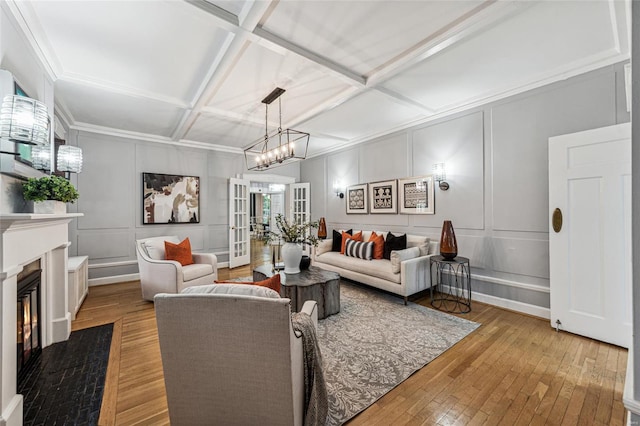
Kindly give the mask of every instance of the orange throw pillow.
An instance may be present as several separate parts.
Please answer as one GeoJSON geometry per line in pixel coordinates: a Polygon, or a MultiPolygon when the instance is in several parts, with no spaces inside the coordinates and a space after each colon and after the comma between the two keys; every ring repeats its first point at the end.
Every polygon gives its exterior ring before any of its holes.
{"type": "Polygon", "coordinates": [[[368,242],[374,242],[373,259],[383,259],[384,253],[384,240],[383,235],[378,235],[374,232],[373,231],[368,242]]]}
{"type": "Polygon", "coordinates": [[[339,252],[343,255],[345,251],[345,247],[347,239],[352,239],[356,241],[362,241],[362,231],[361,231],[353,235],[343,231],[342,236],[341,251],[339,252]]]}
{"type": "Polygon", "coordinates": [[[176,244],[166,241],[164,242],[165,246],[165,260],[171,260],[178,261],[183,266],[184,266],[196,263],[193,260],[190,242],[188,237],[178,244],[176,244]]]}
{"type": "Polygon", "coordinates": [[[254,282],[244,281],[240,282],[236,281],[223,281],[215,280],[214,282],[217,284],[244,284],[261,286],[270,288],[280,294],[281,286],[281,279],[280,274],[277,274],[272,277],[262,281],[254,282]]]}

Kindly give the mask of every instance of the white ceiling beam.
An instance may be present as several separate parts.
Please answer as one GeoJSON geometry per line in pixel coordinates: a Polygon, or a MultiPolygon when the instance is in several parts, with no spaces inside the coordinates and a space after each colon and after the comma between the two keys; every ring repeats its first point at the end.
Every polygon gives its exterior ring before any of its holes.
{"type": "Polygon", "coordinates": [[[382,86],[378,86],[373,89],[385,95],[394,99],[395,101],[400,103],[425,115],[433,115],[436,111],[416,101],[398,93],[397,92],[382,86]]]}
{"type": "Polygon", "coordinates": [[[531,7],[535,2],[508,1],[487,0],[481,4],[423,40],[381,65],[367,77],[367,87],[375,87],[392,78],[398,74],[434,55],[452,45],[482,30],[486,27],[515,14],[522,12],[526,8],[531,7]]]}
{"type": "MultiPolygon", "coordinates": [[[[224,110],[207,105],[200,108],[200,114],[206,114],[211,115],[236,122],[243,122],[252,123],[264,128],[265,122],[264,120],[246,113],[242,114],[238,113],[228,110],[224,110]]],[[[278,123],[273,122],[268,124],[271,127],[277,127],[278,123]]]]}
{"type": "Polygon", "coordinates": [[[345,81],[349,84],[359,87],[364,87],[366,83],[365,77],[354,72],[345,67],[280,37],[266,30],[262,26],[257,26],[253,31],[254,34],[263,39],[300,56],[322,67],[331,71],[343,81],[345,81]]]}
{"type": "Polygon", "coordinates": [[[216,5],[203,0],[184,0],[185,2],[190,4],[204,11],[210,15],[216,17],[220,22],[221,26],[229,28],[235,28],[239,27],[239,20],[238,16],[216,5]]]}

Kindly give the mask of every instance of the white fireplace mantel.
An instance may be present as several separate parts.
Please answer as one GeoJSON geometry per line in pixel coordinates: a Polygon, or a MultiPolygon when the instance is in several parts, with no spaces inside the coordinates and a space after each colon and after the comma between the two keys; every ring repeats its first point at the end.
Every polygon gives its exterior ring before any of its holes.
{"type": "Polygon", "coordinates": [[[71,327],[71,318],[68,308],[67,268],[68,252],[68,225],[71,220],[84,215],[80,213],[61,214],[3,213],[0,217],[0,304],[2,308],[0,330],[0,381],[0,426],[17,426],[23,424],[23,400],[22,395],[17,394],[16,384],[17,366],[16,350],[17,308],[17,276],[27,264],[35,260],[40,260],[42,269],[41,284],[41,302],[40,325],[42,336],[42,348],[68,339],[71,327]]]}

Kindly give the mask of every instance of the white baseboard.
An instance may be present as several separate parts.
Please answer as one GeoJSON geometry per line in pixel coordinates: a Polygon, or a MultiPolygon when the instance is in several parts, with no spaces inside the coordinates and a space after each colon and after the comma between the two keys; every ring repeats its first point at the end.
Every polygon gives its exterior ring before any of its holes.
{"type": "Polygon", "coordinates": [[[496,306],[545,319],[550,320],[550,309],[517,301],[502,298],[485,294],[472,292],[472,300],[496,306]]]}
{"type": "Polygon", "coordinates": [[[139,276],[138,272],[133,274],[129,274],[112,276],[97,278],[93,278],[88,280],[88,287],[106,285],[111,284],[131,281],[138,280],[139,276]]]}

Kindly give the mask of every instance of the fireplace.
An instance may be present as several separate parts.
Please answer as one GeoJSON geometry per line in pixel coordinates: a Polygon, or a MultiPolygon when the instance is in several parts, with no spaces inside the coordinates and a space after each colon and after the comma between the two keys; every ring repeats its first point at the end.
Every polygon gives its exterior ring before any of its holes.
{"type": "Polygon", "coordinates": [[[25,266],[17,278],[17,380],[18,385],[26,375],[30,368],[41,353],[42,347],[41,329],[39,325],[39,321],[41,316],[41,275],[40,260],[35,261],[25,266]]]}

